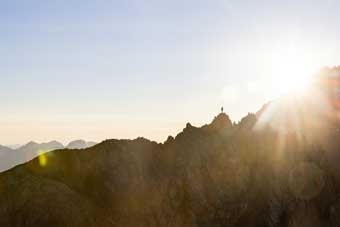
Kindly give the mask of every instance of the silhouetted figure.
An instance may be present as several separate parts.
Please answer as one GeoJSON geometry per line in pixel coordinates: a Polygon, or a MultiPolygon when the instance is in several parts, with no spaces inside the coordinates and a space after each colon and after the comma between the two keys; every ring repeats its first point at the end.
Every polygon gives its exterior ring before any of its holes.
{"type": "Polygon", "coordinates": [[[221,109],[221,113],[224,113],[224,109],[222,105],[221,109]]]}

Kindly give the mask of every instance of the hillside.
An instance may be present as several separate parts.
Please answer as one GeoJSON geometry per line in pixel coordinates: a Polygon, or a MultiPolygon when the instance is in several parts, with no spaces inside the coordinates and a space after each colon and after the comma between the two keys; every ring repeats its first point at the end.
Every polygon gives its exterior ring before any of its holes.
{"type": "Polygon", "coordinates": [[[59,150],[47,153],[44,157],[45,164],[38,158],[1,174],[0,226],[229,226],[288,226],[284,223],[298,223],[289,226],[311,226],[306,224],[310,222],[325,226],[337,223],[340,204],[338,200],[340,193],[338,155],[333,152],[339,151],[339,132],[330,130],[329,139],[334,138],[333,150],[326,151],[319,143],[313,144],[299,143],[295,134],[287,135],[286,147],[278,147],[279,135],[269,130],[258,132],[251,130],[256,121],[255,115],[250,114],[234,126],[223,112],[211,124],[198,128],[188,124],[184,130],[174,138],[170,137],[164,144],[158,144],[143,138],[132,140],[108,140],[81,152],[77,150],[59,150]]]}
{"type": "Polygon", "coordinates": [[[75,149],[81,149],[93,146],[97,143],[93,142],[87,142],[83,140],[76,140],[70,142],[66,147],[61,143],[57,141],[52,141],[45,143],[37,143],[32,141],[22,146],[20,146],[16,149],[12,149],[5,146],[0,146],[0,172],[7,170],[15,166],[26,162],[31,160],[39,155],[39,154],[58,149],[68,148],[75,149]]]}
{"type": "MultiPolygon", "coordinates": [[[[177,136],[168,138],[164,143],[158,143],[142,138],[131,140],[107,140],[90,148],[79,150],[66,149],[49,152],[38,157],[27,163],[0,174],[0,226],[175,226],[232,226],[237,227],[296,226],[340,226],[340,133],[339,114],[333,99],[325,98],[324,103],[317,99],[315,91],[308,96],[279,99],[265,106],[256,114],[249,114],[237,123],[232,123],[227,114],[221,113],[214,118],[211,123],[200,127],[191,126],[190,122],[177,136]]],[[[320,93],[325,91],[317,88],[320,93]]]]}

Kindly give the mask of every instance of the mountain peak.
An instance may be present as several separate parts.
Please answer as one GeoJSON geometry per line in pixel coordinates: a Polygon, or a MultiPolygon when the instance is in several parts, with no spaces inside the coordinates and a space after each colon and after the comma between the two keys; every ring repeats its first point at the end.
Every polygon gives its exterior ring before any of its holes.
{"type": "Polygon", "coordinates": [[[47,143],[49,144],[61,144],[59,141],[53,140],[49,142],[47,143]]]}
{"type": "Polygon", "coordinates": [[[70,149],[82,149],[93,146],[97,143],[93,142],[87,142],[84,140],[74,140],[76,141],[71,141],[66,147],[70,149]]]}
{"type": "Polygon", "coordinates": [[[6,146],[4,146],[0,145],[0,152],[7,152],[12,151],[12,149],[6,146]]]}
{"type": "Polygon", "coordinates": [[[29,142],[25,145],[23,146],[26,147],[31,146],[35,146],[39,144],[33,141],[31,141],[29,142]]]}
{"type": "Polygon", "coordinates": [[[77,148],[81,148],[86,147],[86,142],[83,140],[74,140],[76,141],[71,141],[67,146],[67,148],[73,149],[77,148]]]}
{"type": "Polygon", "coordinates": [[[228,127],[232,126],[232,123],[229,117],[226,113],[223,112],[221,113],[215,117],[211,123],[211,126],[217,129],[227,128],[228,127]]]}

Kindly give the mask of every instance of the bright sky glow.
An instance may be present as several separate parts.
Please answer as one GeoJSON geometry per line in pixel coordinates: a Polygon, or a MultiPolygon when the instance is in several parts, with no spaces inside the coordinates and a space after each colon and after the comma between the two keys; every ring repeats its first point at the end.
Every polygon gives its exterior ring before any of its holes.
{"type": "Polygon", "coordinates": [[[209,122],[222,106],[235,122],[249,112],[256,111],[266,102],[283,94],[299,91],[309,83],[309,75],[325,65],[331,66],[340,64],[340,15],[340,2],[332,0],[273,1],[223,0],[210,1],[202,0],[145,1],[141,0],[90,1],[76,0],[45,1],[31,0],[5,0],[0,2],[0,144],[10,144],[25,143],[31,140],[39,142],[54,140],[65,142],[75,139],[98,141],[108,138],[134,138],[142,135],[153,140],[164,141],[168,135],[178,133],[189,120],[194,126],[209,122]]]}
{"type": "Polygon", "coordinates": [[[314,74],[320,69],[315,67],[318,66],[318,61],[322,59],[312,59],[313,55],[309,51],[308,49],[303,49],[296,47],[284,46],[276,50],[274,49],[268,59],[269,67],[268,78],[269,82],[271,77],[276,81],[272,83],[274,88],[271,97],[277,97],[293,93],[302,93],[308,86],[311,82],[314,74]]]}

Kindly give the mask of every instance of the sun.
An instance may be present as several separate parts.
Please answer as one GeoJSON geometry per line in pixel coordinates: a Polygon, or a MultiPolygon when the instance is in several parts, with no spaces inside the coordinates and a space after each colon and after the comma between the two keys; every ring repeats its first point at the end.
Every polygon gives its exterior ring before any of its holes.
{"type": "Polygon", "coordinates": [[[270,70],[268,75],[271,79],[272,87],[272,91],[274,96],[279,96],[293,94],[299,94],[304,92],[308,88],[311,83],[315,65],[307,51],[305,51],[289,47],[291,48],[280,48],[272,52],[271,53],[268,60],[270,70]]]}

